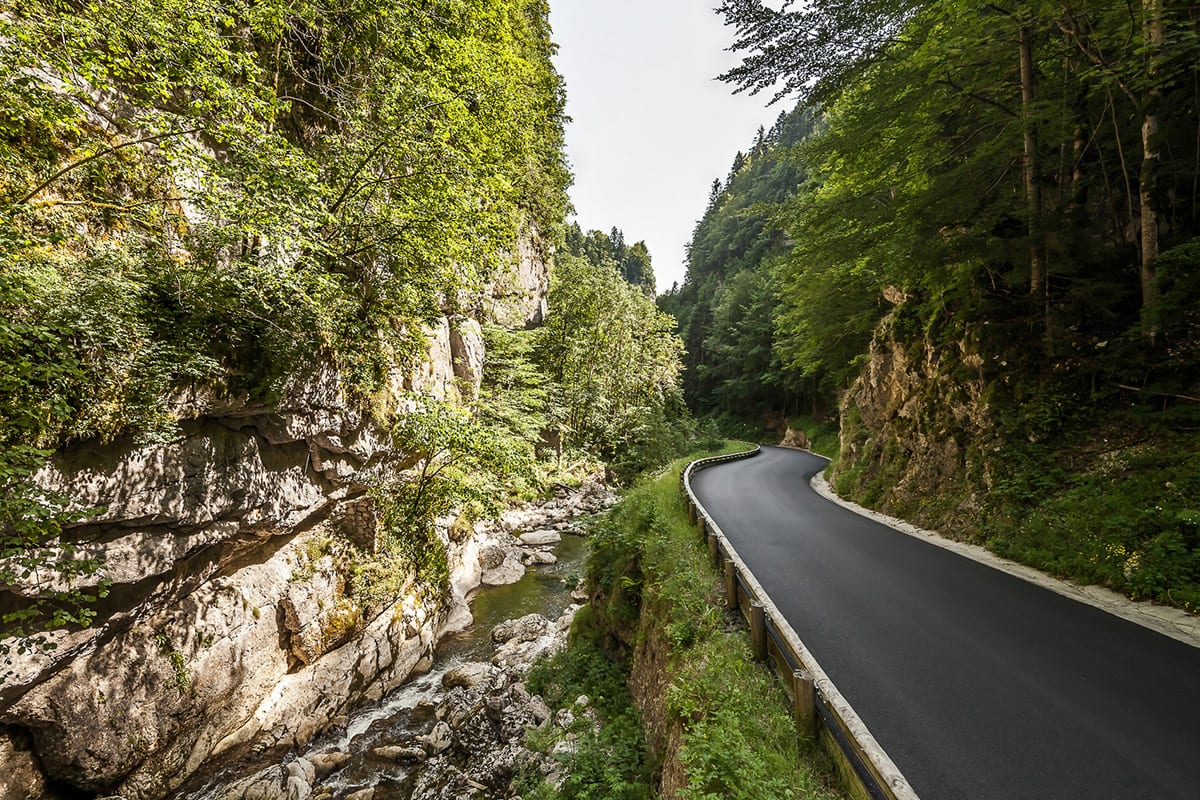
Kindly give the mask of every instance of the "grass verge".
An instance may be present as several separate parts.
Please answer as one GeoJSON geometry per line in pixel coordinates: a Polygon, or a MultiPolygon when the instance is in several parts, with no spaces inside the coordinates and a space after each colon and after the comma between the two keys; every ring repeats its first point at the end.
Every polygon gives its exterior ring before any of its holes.
{"type": "MultiPolygon", "coordinates": [[[[530,789],[529,797],[636,798],[658,795],[690,800],[786,798],[790,800],[811,800],[838,797],[829,763],[811,739],[801,738],[788,712],[787,697],[768,669],[752,660],[748,633],[740,619],[721,607],[721,588],[678,493],[678,473],[691,459],[710,452],[676,460],[664,472],[633,487],[593,535],[587,575],[592,601],[577,620],[569,649],[531,676],[531,688],[544,690],[559,703],[571,703],[579,693],[604,698],[608,705],[597,702],[602,729],[626,731],[560,756],[566,777],[557,790],[545,784],[530,789]],[[632,759],[628,710],[633,708],[641,719],[640,758],[632,759]],[[620,692],[607,665],[615,665],[628,691],[620,692]],[[583,786],[574,776],[590,774],[598,780],[583,786]]],[[[745,444],[728,442],[716,453],[745,450],[745,444]]]]}

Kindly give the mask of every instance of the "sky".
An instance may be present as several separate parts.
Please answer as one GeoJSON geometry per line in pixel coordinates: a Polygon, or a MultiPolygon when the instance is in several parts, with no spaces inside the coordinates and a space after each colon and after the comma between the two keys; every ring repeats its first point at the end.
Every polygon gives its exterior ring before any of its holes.
{"type": "Polygon", "coordinates": [[[770,93],[733,95],[730,86],[714,79],[740,60],[727,50],[735,35],[712,9],[718,0],[551,0],[551,22],[559,51],[554,61],[566,84],[568,124],[566,128],[567,153],[575,179],[570,194],[583,230],[621,228],[629,244],[644,240],[651,253],[659,293],[682,281],[685,273],[685,247],[706,206],[712,181],[727,175],[736,153],[751,148],[760,125],[768,129],[788,105],[786,100],[767,108],[770,93]]]}

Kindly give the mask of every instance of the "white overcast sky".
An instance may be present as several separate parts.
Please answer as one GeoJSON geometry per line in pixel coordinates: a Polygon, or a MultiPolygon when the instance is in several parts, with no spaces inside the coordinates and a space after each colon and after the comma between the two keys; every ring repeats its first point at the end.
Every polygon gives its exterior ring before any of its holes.
{"type": "Polygon", "coordinates": [[[573,120],[566,128],[567,152],[575,178],[571,193],[578,223],[586,230],[620,228],[630,244],[644,239],[651,253],[660,293],[685,276],[685,246],[705,207],[713,178],[725,178],[737,151],[751,148],[759,125],[769,128],[788,102],[766,107],[770,94],[736,95],[715,77],[739,61],[726,50],[734,36],[712,9],[718,0],[551,0],[551,21],[559,51],[554,61],[566,84],[568,114],[573,120]]]}

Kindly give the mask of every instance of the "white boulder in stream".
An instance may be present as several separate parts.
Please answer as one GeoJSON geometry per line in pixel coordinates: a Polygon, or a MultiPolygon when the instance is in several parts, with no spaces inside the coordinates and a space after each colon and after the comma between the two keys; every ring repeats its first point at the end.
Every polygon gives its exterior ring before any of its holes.
{"type": "Polygon", "coordinates": [[[522,545],[533,547],[539,547],[557,545],[561,540],[561,534],[553,530],[539,530],[520,535],[518,538],[522,545]]]}

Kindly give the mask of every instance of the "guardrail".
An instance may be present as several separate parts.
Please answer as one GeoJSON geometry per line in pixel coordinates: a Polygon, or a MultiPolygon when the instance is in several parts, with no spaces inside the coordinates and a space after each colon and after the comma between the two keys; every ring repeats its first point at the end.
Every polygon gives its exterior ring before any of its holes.
{"type": "Polygon", "coordinates": [[[815,736],[837,763],[845,786],[853,797],[875,800],[919,800],[917,795],[850,705],[840,693],[775,605],[694,493],[690,479],[695,472],[725,462],[752,457],[762,451],[756,445],[754,450],[693,461],[680,474],[680,487],[688,508],[689,517],[705,539],[714,564],[722,569],[726,608],[739,610],[749,624],[753,651],[757,659],[766,663],[775,671],[788,695],[800,729],[815,736]]]}

